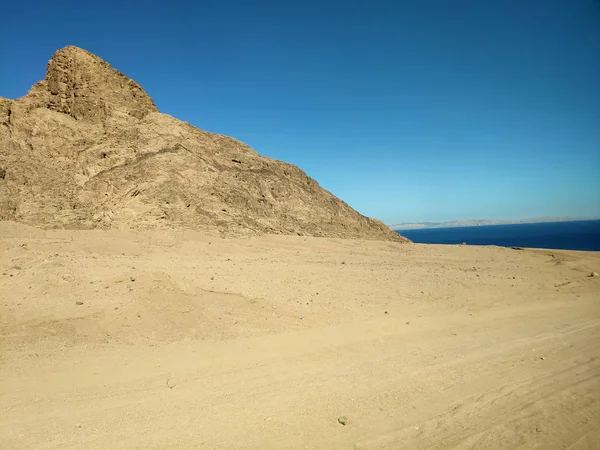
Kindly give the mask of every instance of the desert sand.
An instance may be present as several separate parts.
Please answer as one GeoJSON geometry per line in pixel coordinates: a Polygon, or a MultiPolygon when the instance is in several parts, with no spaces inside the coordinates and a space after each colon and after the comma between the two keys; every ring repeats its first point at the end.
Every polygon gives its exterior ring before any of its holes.
{"type": "Polygon", "coordinates": [[[289,236],[267,236],[236,239],[195,231],[41,230],[9,222],[0,222],[0,448],[7,449],[392,449],[490,448],[598,449],[600,445],[600,278],[588,276],[600,270],[599,253],[483,247],[420,245],[395,242],[289,236]]]}

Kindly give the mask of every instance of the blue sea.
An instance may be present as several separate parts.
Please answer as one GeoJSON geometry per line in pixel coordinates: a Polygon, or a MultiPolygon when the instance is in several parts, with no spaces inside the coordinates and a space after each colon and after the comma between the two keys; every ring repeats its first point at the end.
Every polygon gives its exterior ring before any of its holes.
{"type": "Polygon", "coordinates": [[[399,233],[416,243],[443,244],[459,244],[463,242],[469,245],[489,245],[571,250],[600,251],[600,220],[590,220],[586,221],[558,222],[504,225],[422,229],[410,230],[398,230],[399,233]]]}

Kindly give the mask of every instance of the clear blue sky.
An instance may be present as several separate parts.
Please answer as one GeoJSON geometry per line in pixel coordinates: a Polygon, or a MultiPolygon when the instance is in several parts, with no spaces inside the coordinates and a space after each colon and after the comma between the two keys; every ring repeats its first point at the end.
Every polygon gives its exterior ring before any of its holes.
{"type": "Polygon", "coordinates": [[[205,130],[226,134],[248,143],[260,153],[298,165],[322,185],[363,213],[390,223],[474,218],[505,219],[545,216],[600,216],[600,0],[524,0],[254,1],[118,1],[55,1],[5,2],[2,9],[2,38],[0,42],[0,95],[16,99],[43,77],[47,61],[55,50],[69,44],[89,49],[141,84],[162,110],[205,130]]]}

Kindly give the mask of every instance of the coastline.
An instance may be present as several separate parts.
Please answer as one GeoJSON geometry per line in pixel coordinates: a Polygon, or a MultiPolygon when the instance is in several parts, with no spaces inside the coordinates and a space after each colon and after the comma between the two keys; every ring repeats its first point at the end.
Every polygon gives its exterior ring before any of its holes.
{"type": "Polygon", "coordinates": [[[454,227],[424,228],[396,231],[415,243],[426,244],[439,244],[454,245],[463,243],[480,246],[519,247],[541,249],[566,250],[594,252],[600,251],[600,220],[588,220],[584,221],[570,221],[489,225],[454,227]]]}
{"type": "Polygon", "coordinates": [[[458,228],[489,226],[511,225],[532,224],[554,223],[573,222],[577,222],[598,221],[600,218],[591,218],[539,218],[516,220],[461,220],[441,222],[406,223],[392,225],[388,225],[393,231],[400,231],[420,229],[458,228]]]}

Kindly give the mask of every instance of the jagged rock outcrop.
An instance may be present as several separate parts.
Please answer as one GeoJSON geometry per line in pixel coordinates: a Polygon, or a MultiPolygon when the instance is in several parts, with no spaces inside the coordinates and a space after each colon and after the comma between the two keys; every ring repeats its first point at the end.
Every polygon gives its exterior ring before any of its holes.
{"type": "Polygon", "coordinates": [[[76,47],[69,46],[57,51],[49,62],[45,78],[34,86],[25,97],[15,100],[0,98],[0,220],[14,220],[37,226],[64,228],[163,228],[217,230],[226,235],[285,234],[394,240],[406,240],[379,221],[362,216],[316,183],[297,167],[261,156],[246,145],[232,138],[202,131],[186,123],[159,112],[152,100],[140,86],[96,56],[76,47]]]}

